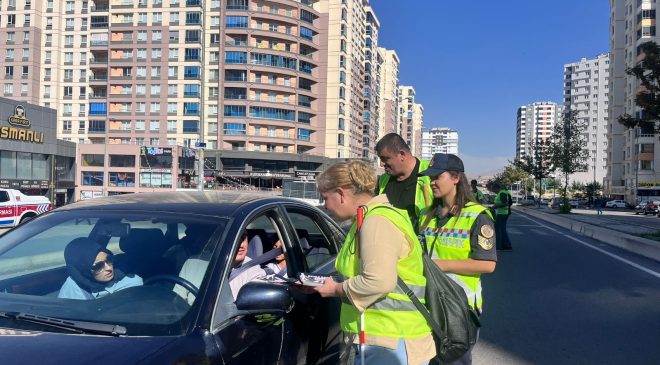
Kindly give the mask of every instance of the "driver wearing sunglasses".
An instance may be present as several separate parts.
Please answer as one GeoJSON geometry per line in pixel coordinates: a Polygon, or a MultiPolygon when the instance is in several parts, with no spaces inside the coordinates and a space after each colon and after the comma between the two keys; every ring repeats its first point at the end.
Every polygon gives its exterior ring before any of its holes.
{"type": "Polygon", "coordinates": [[[113,267],[113,253],[97,243],[87,238],[76,238],[67,245],[64,252],[65,260],[69,276],[64,283],[58,294],[59,298],[77,299],[86,300],[99,298],[104,296],[129,287],[143,285],[142,278],[136,275],[128,275],[113,267]]]}

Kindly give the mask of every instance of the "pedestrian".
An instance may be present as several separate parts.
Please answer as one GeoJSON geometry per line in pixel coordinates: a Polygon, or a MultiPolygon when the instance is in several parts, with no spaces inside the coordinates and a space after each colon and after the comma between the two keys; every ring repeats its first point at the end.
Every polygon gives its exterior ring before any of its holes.
{"type": "Polygon", "coordinates": [[[426,209],[431,205],[432,199],[428,176],[418,176],[419,172],[424,171],[429,165],[428,161],[419,159],[413,155],[408,145],[401,136],[395,133],[388,133],[376,145],[375,150],[386,173],[378,177],[378,185],[376,189],[376,194],[386,194],[390,203],[397,208],[406,210],[416,230],[417,230],[420,212],[426,209]]]}
{"type": "Polygon", "coordinates": [[[495,222],[496,244],[497,250],[506,251],[512,251],[512,247],[506,227],[511,211],[510,207],[512,202],[510,193],[504,187],[503,189],[499,182],[494,182],[492,185],[493,191],[496,195],[495,199],[495,203],[492,207],[495,211],[495,222]]]}
{"type": "Polygon", "coordinates": [[[597,215],[602,215],[603,213],[602,208],[603,208],[605,204],[605,200],[600,198],[599,197],[596,204],[597,210],[597,215]]]}
{"type": "Polygon", "coordinates": [[[368,365],[383,364],[403,365],[410,364],[426,364],[436,353],[431,330],[426,320],[397,285],[398,276],[422,299],[424,295],[426,280],[423,273],[422,249],[406,211],[395,208],[387,199],[386,195],[373,196],[376,180],[374,172],[365,162],[354,160],[333,165],[316,178],[318,189],[325,202],[325,208],[339,221],[352,219],[352,224],[336,261],[336,269],[347,279],[339,284],[330,277],[325,280],[324,284],[313,289],[324,297],[342,297],[340,325],[353,344],[351,348],[356,351],[355,364],[362,364],[361,356],[368,365]],[[358,209],[366,213],[361,221],[358,215],[358,209]],[[364,345],[360,344],[359,337],[364,337],[364,345]],[[365,336],[356,336],[363,330],[365,336]],[[363,222],[358,231],[358,221],[363,222]]]}
{"type": "MultiPolygon", "coordinates": [[[[481,314],[482,300],[480,276],[484,273],[492,273],[495,269],[497,258],[495,247],[496,235],[492,216],[488,208],[476,202],[468,184],[461,159],[454,155],[439,153],[434,155],[429,168],[421,173],[431,178],[431,186],[434,198],[432,208],[422,214],[420,230],[426,241],[426,246],[432,249],[431,256],[436,264],[464,289],[470,306],[481,314]]],[[[472,364],[472,347],[463,356],[450,364],[472,364]]]]}
{"type": "Polygon", "coordinates": [[[480,204],[486,203],[485,202],[485,201],[483,193],[478,189],[478,185],[477,180],[474,179],[470,181],[472,192],[476,202],[480,204]]]}

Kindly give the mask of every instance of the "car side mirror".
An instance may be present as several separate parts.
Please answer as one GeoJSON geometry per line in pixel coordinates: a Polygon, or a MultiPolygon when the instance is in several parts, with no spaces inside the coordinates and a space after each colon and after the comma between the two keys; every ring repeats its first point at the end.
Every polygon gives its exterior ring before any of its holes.
{"type": "Polygon", "coordinates": [[[294,301],[289,292],[288,285],[258,282],[251,282],[244,285],[239,292],[235,303],[238,310],[252,312],[263,313],[284,314],[289,312],[293,309],[294,301]]]}

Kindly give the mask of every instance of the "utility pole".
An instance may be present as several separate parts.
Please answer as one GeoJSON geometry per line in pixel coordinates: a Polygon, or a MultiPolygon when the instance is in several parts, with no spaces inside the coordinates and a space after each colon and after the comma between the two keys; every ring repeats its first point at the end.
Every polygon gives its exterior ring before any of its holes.
{"type": "Polygon", "coordinates": [[[201,0],[201,5],[202,9],[201,14],[201,23],[202,27],[201,34],[202,43],[201,48],[201,64],[200,73],[201,79],[200,96],[201,100],[200,105],[200,123],[199,127],[200,137],[198,143],[197,149],[199,161],[198,162],[198,191],[204,191],[204,151],[205,145],[204,141],[205,125],[205,86],[206,88],[205,72],[206,64],[205,66],[206,24],[206,12],[205,10],[206,4],[205,0],[201,0]]]}

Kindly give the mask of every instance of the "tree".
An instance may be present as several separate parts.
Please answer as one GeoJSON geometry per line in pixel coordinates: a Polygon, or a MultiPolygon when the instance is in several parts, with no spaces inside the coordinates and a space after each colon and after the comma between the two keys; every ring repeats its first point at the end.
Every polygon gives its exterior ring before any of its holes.
{"type": "Polygon", "coordinates": [[[593,182],[585,185],[585,188],[587,196],[591,204],[592,203],[593,203],[598,192],[602,190],[602,185],[595,181],[593,182]]]}
{"type": "Polygon", "coordinates": [[[635,98],[635,104],[643,110],[635,117],[627,114],[623,115],[618,118],[618,122],[629,128],[640,127],[644,130],[650,133],[660,133],[660,47],[655,42],[647,42],[639,45],[640,53],[644,55],[643,60],[634,67],[626,70],[627,74],[634,76],[640,81],[641,85],[635,98]]]}
{"type": "Polygon", "coordinates": [[[514,161],[514,165],[526,172],[538,181],[539,189],[539,199],[543,193],[542,184],[542,179],[549,176],[550,172],[554,171],[551,161],[549,152],[550,150],[550,139],[543,140],[538,137],[535,142],[533,154],[528,154],[521,157],[521,158],[514,161]]]}
{"type": "Polygon", "coordinates": [[[569,179],[570,175],[577,172],[586,171],[587,167],[588,150],[586,148],[587,144],[585,134],[587,129],[588,123],[585,119],[578,118],[578,113],[572,110],[566,112],[560,120],[554,126],[552,138],[552,142],[549,148],[552,164],[564,174],[564,184],[562,188],[563,211],[570,211],[570,206],[568,203],[568,193],[569,179]]]}

